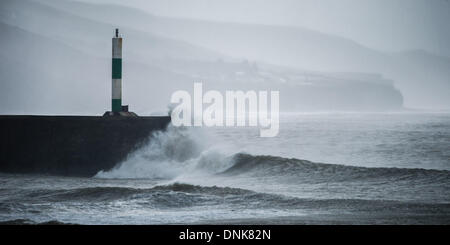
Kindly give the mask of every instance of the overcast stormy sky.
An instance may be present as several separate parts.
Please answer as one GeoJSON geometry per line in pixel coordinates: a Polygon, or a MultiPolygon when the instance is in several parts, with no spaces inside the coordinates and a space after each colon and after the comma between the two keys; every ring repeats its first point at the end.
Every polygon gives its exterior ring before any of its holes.
{"type": "Polygon", "coordinates": [[[450,110],[450,27],[450,2],[446,0],[126,0],[0,0],[0,42],[3,48],[0,52],[0,113],[27,114],[87,114],[98,115],[110,107],[111,65],[111,36],[117,26],[124,38],[124,61],[123,102],[140,115],[166,111],[171,94],[177,90],[192,89],[193,81],[203,81],[209,89],[224,90],[280,90],[281,111],[350,110],[397,110],[405,108],[440,110],[450,110]]]}
{"type": "Polygon", "coordinates": [[[414,49],[422,49],[440,55],[450,56],[450,29],[448,25],[450,21],[450,1],[445,0],[311,0],[176,0],[82,0],[82,1],[103,3],[108,2],[137,7],[157,15],[176,17],[183,17],[231,22],[252,23],[259,23],[273,25],[287,25],[300,26],[352,39],[368,47],[384,51],[402,51],[414,49]]]}

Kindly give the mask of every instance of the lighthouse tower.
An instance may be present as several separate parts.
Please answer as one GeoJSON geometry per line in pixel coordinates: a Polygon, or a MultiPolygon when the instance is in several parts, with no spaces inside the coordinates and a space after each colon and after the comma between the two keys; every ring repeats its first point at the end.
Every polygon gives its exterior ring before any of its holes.
{"type": "Polygon", "coordinates": [[[115,35],[112,39],[112,96],[111,111],[114,112],[122,112],[122,37],[119,36],[119,29],[115,29],[115,35]]]}
{"type": "Polygon", "coordinates": [[[119,30],[120,29],[116,28],[114,37],[112,39],[112,84],[111,111],[107,111],[103,116],[127,116],[138,117],[135,113],[128,111],[128,105],[122,105],[122,42],[122,38],[119,34],[119,30]]]}

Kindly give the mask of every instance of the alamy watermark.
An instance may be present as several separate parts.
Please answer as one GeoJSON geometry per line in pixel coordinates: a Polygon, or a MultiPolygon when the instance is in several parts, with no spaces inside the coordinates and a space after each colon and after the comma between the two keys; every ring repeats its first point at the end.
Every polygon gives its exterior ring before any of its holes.
{"type": "Polygon", "coordinates": [[[213,126],[228,127],[241,126],[260,127],[260,137],[274,137],[278,135],[279,129],[279,91],[270,91],[270,111],[269,108],[269,91],[230,91],[226,91],[224,97],[221,92],[214,90],[210,90],[203,93],[203,87],[202,83],[194,83],[194,93],[192,97],[189,92],[182,90],[174,92],[171,97],[171,103],[176,104],[171,113],[172,123],[175,126],[205,126],[209,127],[213,126]],[[207,105],[205,109],[203,107],[205,103],[207,105]]]}

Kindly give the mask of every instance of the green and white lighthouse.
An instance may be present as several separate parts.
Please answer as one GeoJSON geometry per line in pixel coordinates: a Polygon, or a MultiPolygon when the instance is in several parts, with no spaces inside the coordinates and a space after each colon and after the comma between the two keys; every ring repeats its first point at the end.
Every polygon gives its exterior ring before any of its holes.
{"type": "Polygon", "coordinates": [[[122,105],[122,38],[119,34],[119,30],[120,29],[116,28],[114,37],[112,39],[112,77],[111,75],[112,81],[111,85],[112,90],[111,97],[111,111],[106,111],[103,116],[117,116],[134,117],[138,117],[137,114],[128,110],[128,105],[122,105]]]}
{"type": "Polygon", "coordinates": [[[114,112],[122,112],[122,37],[119,36],[119,29],[115,28],[115,35],[112,39],[112,98],[111,111],[114,112]]]}

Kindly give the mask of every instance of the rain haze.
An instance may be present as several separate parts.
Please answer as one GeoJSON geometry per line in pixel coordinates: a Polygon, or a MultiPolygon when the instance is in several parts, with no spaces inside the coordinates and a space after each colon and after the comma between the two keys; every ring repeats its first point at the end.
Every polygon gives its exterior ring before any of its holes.
{"type": "Polygon", "coordinates": [[[6,47],[2,51],[1,78],[1,112],[13,114],[80,114],[99,115],[109,107],[110,41],[113,28],[119,27],[124,38],[124,79],[123,86],[124,102],[142,115],[167,111],[170,95],[178,89],[191,89],[195,81],[202,81],[208,89],[276,89],[280,91],[280,110],[285,112],[306,111],[391,111],[407,109],[446,110],[450,108],[450,47],[450,29],[445,27],[450,21],[450,3],[444,0],[428,1],[417,0],[379,1],[358,1],[354,0],[332,1],[253,0],[241,1],[172,0],[164,1],[156,0],[106,1],[4,0],[0,6],[1,43],[6,47]]]}

